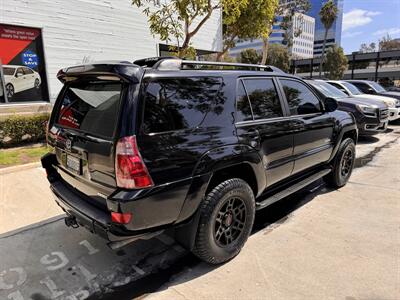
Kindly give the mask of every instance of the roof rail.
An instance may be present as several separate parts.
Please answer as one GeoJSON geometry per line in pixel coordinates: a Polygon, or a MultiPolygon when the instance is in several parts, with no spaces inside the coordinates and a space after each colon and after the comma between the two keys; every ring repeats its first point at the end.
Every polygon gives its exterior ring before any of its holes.
{"type": "Polygon", "coordinates": [[[133,63],[140,66],[147,68],[151,68],[159,70],[179,70],[198,69],[202,70],[211,69],[221,69],[225,68],[225,70],[244,70],[265,71],[272,72],[285,73],[281,70],[273,66],[253,64],[234,63],[224,62],[202,61],[186,60],[171,56],[172,57],[154,57],[146,58],[134,61],[133,63]]]}
{"type": "Polygon", "coordinates": [[[184,60],[177,58],[164,58],[166,59],[161,59],[156,62],[153,66],[154,69],[163,70],[169,70],[192,69],[210,69],[210,67],[217,67],[215,68],[221,67],[221,68],[225,67],[229,68],[245,70],[266,71],[272,72],[274,71],[278,72],[282,72],[280,69],[266,65],[248,64],[238,63],[220,62],[206,61],[202,61],[184,60]]]}

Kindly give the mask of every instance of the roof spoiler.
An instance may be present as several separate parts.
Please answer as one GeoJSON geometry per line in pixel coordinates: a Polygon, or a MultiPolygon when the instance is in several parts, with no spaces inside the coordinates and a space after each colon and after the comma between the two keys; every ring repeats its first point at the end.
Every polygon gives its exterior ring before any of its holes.
{"type": "Polygon", "coordinates": [[[90,78],[104,80],[122,80],[126,82],[134,83],[138,83],[143,74],[143,69],[138,66],[133,64],[129,62],[121,61],[123,62],[99,62],[88,64],[69,67],[59,70],[57,77],[62,83],[73,81],[84,76],[90,78]]]}

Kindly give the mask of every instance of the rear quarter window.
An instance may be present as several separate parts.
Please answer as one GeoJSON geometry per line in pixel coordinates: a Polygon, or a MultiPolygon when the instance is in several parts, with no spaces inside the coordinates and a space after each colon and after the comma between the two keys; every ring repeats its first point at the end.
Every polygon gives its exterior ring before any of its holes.
{"type": "Polygon", "coordinates": [[[215,77],[185,77],[183,78],[165,78],[149,79],[144,82],[143,88],[144,110],[142,129],[144,133],[158,133],[185,129],[194,128],[200,125],[212,107],[215,98],[221,86],[222,79],[215,77]]]}
{"type": "Polygon", "coordinates": [[[61,126],[78,130],[98,136],[109,138],[113,137],[118,119],[122,87],[121,83],[111,82],[81,82],[79,83],[73,83],[68,86],[63,94],[58,113],[57,122],[61,126]]]}

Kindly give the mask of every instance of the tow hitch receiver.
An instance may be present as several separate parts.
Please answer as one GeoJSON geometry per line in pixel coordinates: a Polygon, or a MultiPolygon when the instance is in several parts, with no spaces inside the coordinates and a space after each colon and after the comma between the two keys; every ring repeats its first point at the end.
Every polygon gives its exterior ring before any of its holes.
{"type": "Polygon", "coordinates": [[[66,218],[65,216],[64,222],[65,220],[65,224],[67,227],[78,228],[79,226],[77,222],[75,217],[73,216],[67,216],[66,218]]]}

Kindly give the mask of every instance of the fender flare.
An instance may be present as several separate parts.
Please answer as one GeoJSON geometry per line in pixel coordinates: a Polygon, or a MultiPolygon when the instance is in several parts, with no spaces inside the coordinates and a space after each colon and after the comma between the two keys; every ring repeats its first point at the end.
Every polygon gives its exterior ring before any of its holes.
{"type": "Polygon", "coordinates": [[[251,167],[257,180],[257,189],[260,193],[266,185],[266,177],[261,157],[255,149],[247,145],[241,144],[231,144],[211,149],[202,155],[194,170],[192,180],[187,195],[176,223],[178,224],[175,229],[175,239],[185,247],[190,250],[194,247],[200,215],[200,210],[199,208],[213,176],[216,172],[225,168],[245,163],[251,167]]]}
{"type": "Polygon", "coordinates": [[[351,131],[355,131],[356,133],[356,139],[355,143],[357,142],[358,136],[358,129],[356,124],[353,118],[355,117],[352,117],[352,119],[346,119],[342,121],[352,121],[350,122],[344,122],[344,124],[341,124],[341,127],[337,138],[336,139],[336,143],[334,147],[330,158],[329,161],[330,162],[334,159],[345,134],[346,133],[351,131]]]}

